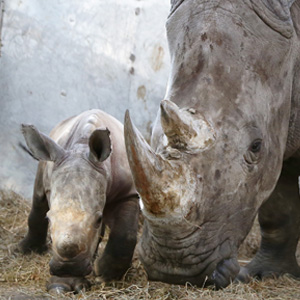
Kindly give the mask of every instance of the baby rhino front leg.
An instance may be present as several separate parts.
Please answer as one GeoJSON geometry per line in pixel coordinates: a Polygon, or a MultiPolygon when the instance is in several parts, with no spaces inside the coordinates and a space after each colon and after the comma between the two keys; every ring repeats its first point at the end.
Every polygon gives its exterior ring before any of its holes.
{"type": "Polygon", "coordinates": [[[46,241],[48,228],[48,220],[46,219],[46,215],[49,209],[49,208],[46,196],[44,193],[43,182],[42,184],[43,172],[43,168],[40,162],[37,171],[34,189],[32,204],[31,210],[28,219],[28,230],[27,234],[21,242],[19,243],[18,247],[21,252],[25,254],[35,252],[40,254],[44,253],[48,249],[46,241]]]}
{"type": "Polygon", "coordinates": [[[108,206],[104,212],[104,222],[109,226],[111,230],[108,241],[102,256],[96,263],[96,275],[101,276],[104,281],[118,280],[123,276],[130,266],[137,239],[138,219],[139,210],[138,199],[136,196],[130,198],[126,201],[124,201],[119,204],[113,209],[108,206]]]}

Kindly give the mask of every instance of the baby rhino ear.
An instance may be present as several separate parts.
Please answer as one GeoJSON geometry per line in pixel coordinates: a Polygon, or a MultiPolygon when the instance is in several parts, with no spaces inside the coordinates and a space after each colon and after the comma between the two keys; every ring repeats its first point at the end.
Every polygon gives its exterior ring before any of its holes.
{"type": "Polygon", "coordinates": [[[27,145],[32,154],[37,160],[52,161],[56,161],[62,158],[65,154],[65,150],[49,137],[42,133],[38,131],[36,127],[32,125],[22,124],[22,132],[25,139],[27,145]]]}
{"type": "Polygon", "coordinates": [[[91,135],[89,139],[89,146],[90,150],[89,159],[92,161],[104,162],[109,156],[111,152],[111,146],[110,131],[106,128],[105,130],[101,129],[96,129],[91,135]]]}

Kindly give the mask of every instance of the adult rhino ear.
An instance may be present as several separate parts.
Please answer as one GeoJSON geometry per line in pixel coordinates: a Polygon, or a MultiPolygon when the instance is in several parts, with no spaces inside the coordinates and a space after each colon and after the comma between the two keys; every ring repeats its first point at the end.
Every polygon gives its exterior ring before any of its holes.
{"type": "Polygon", "coordinates": [[[62,158],[65,154],[65,150],[49,137],[42,133],[38,131],[36,127],[32,125],[23,124],[21,129],[27,145],[30,151],[34,157],[38,160],[53,161],[57,161],[62,158]]]}
{"type": "Polygon", "coordinates": [[[106,128],[105,130],[101,129],[96,129],[91,135],[89,139],[89,144],[90,150],[89,159],[92,161],[97,161],[102,162],[108,158],[112,150],[111,151],[111,146],[110,131],[106,128]]]}
{"type": "Polygon", "coordinates": [[[293,24],[291,16],[290,9],[295,0],[251,0],[252,6],[254,10],[263,21],[274,30],[278,32],[282,35],[287,38],[291,38],[293,34],[293,24]]]}

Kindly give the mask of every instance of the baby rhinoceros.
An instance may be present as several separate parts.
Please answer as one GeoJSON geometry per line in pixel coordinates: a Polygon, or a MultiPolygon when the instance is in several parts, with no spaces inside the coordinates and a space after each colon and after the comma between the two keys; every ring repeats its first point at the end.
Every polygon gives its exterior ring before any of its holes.
{"type": "Polygon", "coordinates": [[[137,238],[138,216],[139,209],[137,192],[134,187],[125,149],[122,124],[111,116],[99,110],[89,110],[62,122],[53,129],[49,137],[40,132],[33,125],[22,125],[22,130],[28,147],[34,157],[40,161],[38,167],[35,182],[32,206],[28,221],[28,232],[25,238],[20,242],[20,249],[24,254],[32,251],[40,253],[47,249],[46,240],[49,222],[53,256],[50,262],[50,272],[52,276],[47,290],[73,291],[77,292],[82,289],[88,289],[89,283],[84,277],[92,272],[93,261],[105,226],[110,228],[109,238],[102,256],[95,264],[95,273],[102,276],[105,281],[120,278],[130,266],[137,238]]]}

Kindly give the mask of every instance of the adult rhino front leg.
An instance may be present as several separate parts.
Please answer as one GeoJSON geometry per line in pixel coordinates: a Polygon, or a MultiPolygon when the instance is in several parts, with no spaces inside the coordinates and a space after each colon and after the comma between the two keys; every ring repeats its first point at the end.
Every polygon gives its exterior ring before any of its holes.
{"type": "Polygon", "coordinates": [[[265,204],[263,204],[259,211],[259,220],[262,238],[260,248],[253,260],[244,268],[241,269],[238,279],[242,281],[247,281],[252,277],[257,277],[261,278],[269,276],[278,276],[287,273],[300,278],[300,268],[297,263],[295,255],[297,245],[300,233],[300,205],[298,183],[298,179],[300,167],[300,159],[291,158],[284,163],[283,169],[277,185],[271,196],[265,204]]]}
{"type": "Polygon", "coordinates": [[[43,163],[39,163],[36,178],[34,189],[31,211],[28,218],[28,232],[24,239],[20,242],[19,247],[20,251],[25,254],[32,252],[41,253],[45,252],[47,249],[46,241],[47,235],[48,225],[48,221],[46,217],[46,213],[48,212],[49,208],[46,196],[44,192],[42,181],[43,175],[43,163]]]}
{"type": "Polygon", "coordinates": [[[138,197],[134,196],[125,201],[122,200],[117,206],[113,202],[111,206],[107,206],[104,211],[104,222],[110,229],[109,238],[102,257],[96,261],[95,271],[97,276],[102,276],[103,280],[108,281],[121,278],[130,267],[134,250],[136,245],[137,240],[138,218],[139,212],[138,197]]]}

